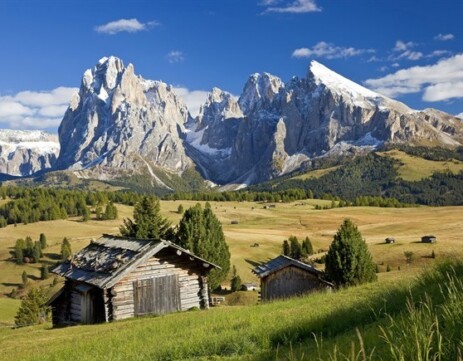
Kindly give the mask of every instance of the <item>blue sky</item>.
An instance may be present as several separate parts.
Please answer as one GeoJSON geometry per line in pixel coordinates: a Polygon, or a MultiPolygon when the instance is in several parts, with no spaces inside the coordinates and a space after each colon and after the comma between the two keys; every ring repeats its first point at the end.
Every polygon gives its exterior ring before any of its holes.
{"type": "Polygon", "coordinates": [[[293,76],[305,77],[310,60],[315,59],[348,78],[400,100],[417,109],[433,107],[455,114],[463,112],[463,28],[461,24],[463,0],[245,0],[183,0],[105,1],[0,0],[0,128],[37,129],[56,130],[74,88],[79,86],[83,72],[96,64],[101,57],[111,55],[119,56],[125,64],[133,63],[137,73],[148,79],[162,80],[177,87],[193,110],[197,108],[207,91],[216,86],[239,96],[249,75],[256,72],[270,72],[286,81],[293,76]]]}

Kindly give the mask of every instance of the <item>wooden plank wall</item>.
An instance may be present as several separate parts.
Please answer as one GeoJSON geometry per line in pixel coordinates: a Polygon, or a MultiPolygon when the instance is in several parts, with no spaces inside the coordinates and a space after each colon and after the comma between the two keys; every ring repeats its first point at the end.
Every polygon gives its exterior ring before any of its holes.
{"type": "Polygon", "coordinates": [[[285,268],[270,275],[263,279],[262,282],[261,297],[262,301],[285,298],[310,292],[323,287],[323,283],[314,275],[308,272],[295,267],[290,266],[285,268]]]}
{"type": "Polygon", "coordinates": [[[169,275],[178,275],[178,281],[180,289],[180,310],[184,311],[194,307],[200,308],[202,299],[201,294],[200,275],[199,271],[192,270],[193,263],[186,258],[181,257],[174,255],[162,256],[162,262],[158,257],[153,257],[143,264],[139,266],[129,274],[118,282],[110,291],[112,295],[110,302],[112,303],[112,320],[118,320],[133,317],[135,316],[134,301],[134,291],[133,282],[169,275]]]}

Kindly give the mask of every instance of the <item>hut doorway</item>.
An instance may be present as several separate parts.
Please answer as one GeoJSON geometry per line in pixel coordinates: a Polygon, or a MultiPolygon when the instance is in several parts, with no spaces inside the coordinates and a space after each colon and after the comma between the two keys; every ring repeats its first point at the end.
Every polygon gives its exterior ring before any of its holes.
{"type": "Polygon", "coordinates": [[[177,311],[181,309],[180,300],[180,290],[178,278],[178,275],[169,275],[165,276],[135,281],[133,284],[134,294],[134,310],[135,316],[139,316],[149,314],[163,314],[177,311]]]}
{"type": "Polygon", "coordinates": [[[87,285],[82,284],[76,287],[79,295],[80,301],[80,322],[86,324],[90,324],[104,322],[105,313],[103,296],[103,292],[101,289],[87,285]]]}

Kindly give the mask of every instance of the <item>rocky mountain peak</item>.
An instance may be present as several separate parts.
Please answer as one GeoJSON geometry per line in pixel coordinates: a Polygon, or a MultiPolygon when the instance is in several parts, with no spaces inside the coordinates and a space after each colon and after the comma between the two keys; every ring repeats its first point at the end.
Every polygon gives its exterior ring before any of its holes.
{"type": "Polygon", "coordinates": [[[119,172],[139,172],[144,171],[156,178],[153,168],[158,167],[170,172],[181,173],[193,163],[186,155],[182,143],[182,133],[184,129],[184,123],[191,118],[183,101],[174,94],[172,87],[162,82],[146,80],[135,74],[134,68],[130,63],[126,68],[121,60],[115,57],[107,57],[100,60],[93,69],[85,71],[78,97],[72,100],[59,128],[59,136],[62,147],[57,163],[57,169],[87,170],[100,178],[119,172]]]}
{"type": "Polygon", "coordinates": [[[244,87],[243,92],[239,100],[239,104],[244,114],[248,114],[255,110],[269,105],[275,97],[285,86],[281,79],[273,75],[263,72],[265,73],[256,73],[251,75],[244,87]]]}
{"type": "Polygon", "coordinates": [[[198,130],[207,126],[213,121],[217,120],[220,121],[231,118],[240,118],[244,116],[237,101],[233,95],[218,88],[214,87],[207,97],[205,104],[201,106],[198,118],[198,130]]]}

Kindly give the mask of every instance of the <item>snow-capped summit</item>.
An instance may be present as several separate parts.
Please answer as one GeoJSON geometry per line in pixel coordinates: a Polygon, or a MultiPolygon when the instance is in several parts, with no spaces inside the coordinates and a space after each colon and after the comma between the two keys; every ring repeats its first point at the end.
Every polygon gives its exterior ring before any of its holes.
{"type": "Polygon", "coordinates": [[[56,160],[60,148],[57,136],[41,131],[33,131],[11,130],[2,129],[0,132],[0,173],[16,176],[27,176],[44,169],[51,168],[56,160]]]}

